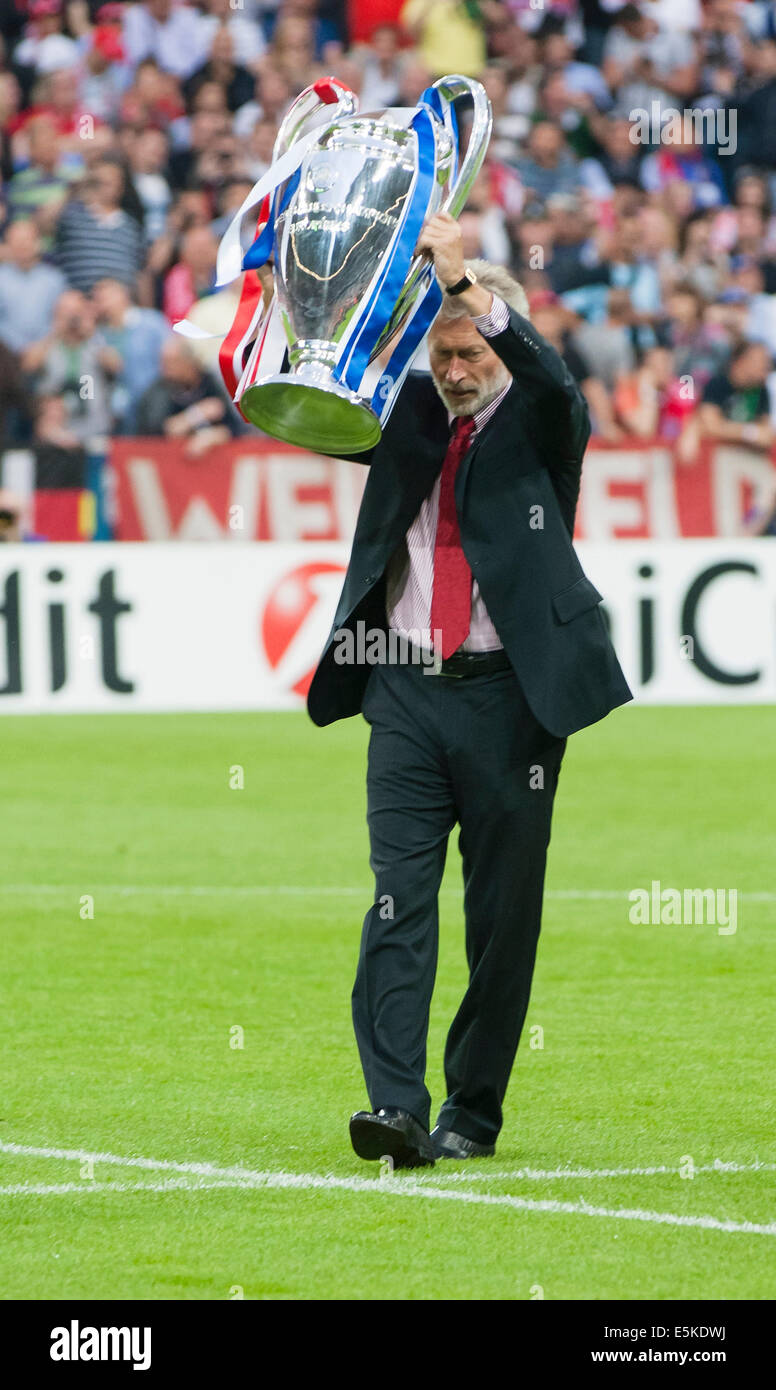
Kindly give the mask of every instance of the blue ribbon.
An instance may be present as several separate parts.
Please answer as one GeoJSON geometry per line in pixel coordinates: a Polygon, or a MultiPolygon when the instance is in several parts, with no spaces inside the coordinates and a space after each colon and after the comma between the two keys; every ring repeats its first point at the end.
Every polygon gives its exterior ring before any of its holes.
{"type": "Polygon", "coordinates": [[[256,269],[264,265],[272,253],[277,218],[287,207],[299,184],[300,173],[298,169],[288,180],[281,198],[279,188],[273,193],[268,220],[260,233],[243,258],[243,270],[256,269]]]}
{"type": "Polygon", "coordinates": [[[363,314],[357,334],[331,374],[352,390],[358,390],[374,348],[401,294],[415,251],[415,246],[428,210],[436,169],[436,150],[434,134],[434,116],[427,106],[421,106],[412,121],[418,140],[418,172],[410,206],[405,216],[404,223],[363,314]]]}
{"type": "Polygon", "coordinates": [[[396,383],[402,376],[416,350],[437,314],[442,303],[442,291],[435,280],[429,287],[421,305],[404,331],[378,383],[371,401],[371,405],[383,424],[384,418],[383,413],[396,383]]]}
{"type": "Polygon", "coordinates": [[[444,104],[439,90],[434,87],[428,87],[422,94],[420,98],[420,105],[425,104],[429,106],[446,126],[451,136],[453,144],[453,162],[450,176],[451,180],[455,178],[457,171],[460,142],[457,118],[453,103],[444,104]]]}
{"type": "MultiPolygon", "coordinates": [[[[387,417],[386,410],[397,384],[405,373],[414,354],[437,314],[441,305],[443,296],[438,282],[434,279],[425,292],[423,302],[405,329],[379,380],[370,404],[384,424],[387,417]]],[[[450,103],[443,103],[440,91],[432,86],[422,92],[419,105],[427,106],[444,122],[451,136],[453,147],[453,161],[450,177],[451,181],[457,172],[459,148],[459,130],[454,106],[450,103]]],[[[429,277],[433,274],[429,266],[429,277]]]]}
{"type": "Polygon", "coordinates": [[[441,94],[438,88],[431,86],[424,90],[420,97],[419,102],[420,106],[425,105],[429,106],[440,119],[444,121],[445,111],[442,102],[441,94]]]}

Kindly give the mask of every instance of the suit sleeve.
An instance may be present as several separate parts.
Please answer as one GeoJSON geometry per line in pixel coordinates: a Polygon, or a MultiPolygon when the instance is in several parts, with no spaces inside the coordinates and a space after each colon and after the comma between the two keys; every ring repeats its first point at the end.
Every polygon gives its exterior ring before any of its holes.
{"type": "Polygon", "coordinates": [[[495,297],[490,314],[474,321],[512,375],[525,404],[532,428],[546,462],[568,528],[572,533],[580,483],[583,456],[590,434],[590,423],[587,403],[560,355],[533,327],[528,320],[495,297]]]}
{"type": "MultiPolygon", "coordinates": [[[[345,461],[362,464],[367,466],[371,465],[376,446],[357,454],[329,454],[328,456],[342,459],[345,461]]],[[[320,453],[327,454],[326,450],[319,450],[320,453]]]]}
{"type": "Polygon", "coordinates": [[[371,449],[361,453],[341,456],[350,461],[368,465],[375,464],[379,467],[383,444],[392,448],[406,446],[408,430],[419,429],[432,433],[441,427],[445,432],[446,411],[433,387],[430,375],[426,372],[409,372],[388,419],[384,425],[380,442],[371,449]]]}

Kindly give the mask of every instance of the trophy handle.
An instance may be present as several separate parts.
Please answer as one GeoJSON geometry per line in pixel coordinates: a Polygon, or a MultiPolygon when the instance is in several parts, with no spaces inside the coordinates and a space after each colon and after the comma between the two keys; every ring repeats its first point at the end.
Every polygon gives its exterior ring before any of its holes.
{"type": "MultiPolygon", "coordinates": [[[[484,160],[492,129],[492,107],[484,88],[478,81],[459,75],[452,75],[441,78],[433,84],[433,89],[439,92],[445,114],[456,97],[469,94],[473,100],[474,116],[466,153],[441,209],[457,219],[465,205],[471,188],[484,160]]],[[[424,256],[415,256],[406,281],[390,319],[376,345],[370,360],[374,361],[398,330],[422,286],[431,276],[431,262],[424,256]]]]}
{"type": "Polygon", "coordinates": [[[473,120],[466,153],[443,206],[442,210],[457,218],[465,206],[469,193],[483,162],[490,138],[492,127],[492,113],[491,104],[482,84],[475,80],[459,75],[442,77],[433,84],[433,89],[439,92],[444,103],[449,107],[455,98],[464,95],[471,95],[474,111],[473,120]]]}
{"type": "Polygon", "coordinates": [[[336,119],[353,115],[359,111],[358,96],[336,78],[327,77],[319,79],[302,91],[287,112],[279,128],[273,151],[273,164],[300,138],[319,125],[323,126],[336,119]]]}

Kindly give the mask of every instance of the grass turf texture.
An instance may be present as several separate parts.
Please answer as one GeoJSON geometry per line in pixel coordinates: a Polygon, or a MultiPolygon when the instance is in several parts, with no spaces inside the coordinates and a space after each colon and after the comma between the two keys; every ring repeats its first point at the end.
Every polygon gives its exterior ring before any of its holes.
{"type": "MultiPolygon", "coordinates": [[[[120,716],[6,719],[0,893],[2,964],[0,1141],[368,1181],[369,1189],[257,1186],[190,1190],[152,1191],[170,1172],[74,1161],[0,1152],[0,1186],[76,1183],[77,1192],[0,1196],[0,1294],[6,1298],[227,1299],[240,1287],[246,1298],[529,1299],[540,1285],[547,1299],[760,1299],[773,1296],[774,1236],[397,1194],[410,1186],[737,1221],[773,1222],[775,1174],[766,1170],[678,1175],[680,1161],[774,1162],[772,981],[776,952],[772,825],[776,756],[772,708],[626,709],[570,740],[558,790],[537,972],[496,1159],[383,1181],[349,1149],[347,1119],[366,1099],[348,1012],[360,927],[371,892],[364,810],[365,725],[360,719],[316,731],[303,715],[120,716]],[[738,933],[721,937],[713,926],[631,926],[626,893],[655,879],[667,886],[738,888],[738,933]],[[519,1174],[568,1166],[597,1169],[669,1166],[669,1174],[541,1179],[519,1174]],[[90,1190],[102,1183],[145,1184],[145,1191],[90,1190]],[[244,790],[229,789],[229,770],[244,767],[244,790]],[[530,1048],[530,1027],[544,1028],[544,1049],[530,1048]],[[94,897],[94,920],[79,916],[84,894],[94,897]],[[621,889],[617,899],[563,895],[621,889]],[[244,1048],[229,1047],[233,1025],[244,1028],[244,1048]]],[[[452,840],[442,900],[441,952],[429,1043],[429,1085],[440,1101],[444,1036],[465,984],[458,857],[452,840]]]]}

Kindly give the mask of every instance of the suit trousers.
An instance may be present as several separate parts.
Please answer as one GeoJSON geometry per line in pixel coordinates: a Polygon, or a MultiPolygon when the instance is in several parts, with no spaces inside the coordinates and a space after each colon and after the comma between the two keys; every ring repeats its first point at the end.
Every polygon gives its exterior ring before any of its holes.
{"type": "Polygon", "coordinates": [[[468,987],[448,1033],[443,1063],[447,1093],[436,1123],[480,1143],[494,1143],[502,1124],[502,1107],[528,1005],[540,924],[546,859],[554,797],[566,739],[553,736],[534,719],[512,668],[457,679],[416,664],[376,665],[368,680],[362,709],[370,728],[367,780],[367,814],[376,899],[365,917],[352,1003],[354,1026],[371,1107],[401,1107],[429,1128],[431,1099],[425,1081],[428,1022],[438,954],[438,897],[450,833],[458,825],[463,874],[468,987]]]}

